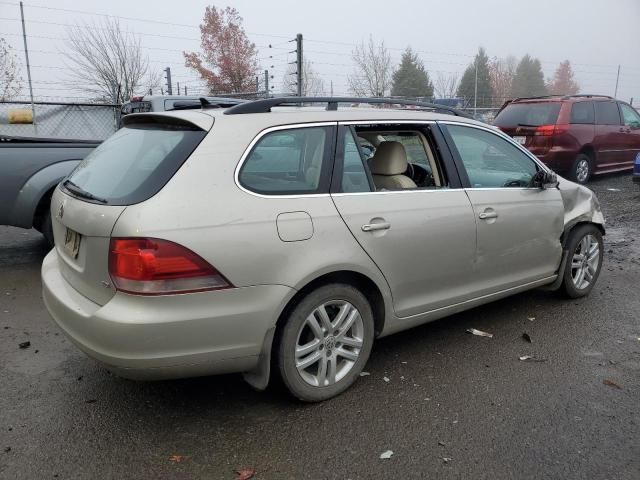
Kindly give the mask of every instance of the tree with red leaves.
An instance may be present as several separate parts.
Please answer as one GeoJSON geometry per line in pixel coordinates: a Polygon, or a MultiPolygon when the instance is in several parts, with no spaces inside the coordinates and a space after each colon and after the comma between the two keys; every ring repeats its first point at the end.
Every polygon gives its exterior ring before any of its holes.
{"type": "Polygon", "coordinates": [[[558,65],[553,78],[547,81],[547,89],[551,95],[570,95],[577,94],[580,89],[579,84],[574,79],[574,75],[569,60],[565,60],[558,65]]]}
{"type": "Polygon", "coordinates": [[[236,9],[229,7],[217,9],[214,5],[206,7],[203,23],[200,25],[202,53],[188,52],[183,52],[185,59],[185,66],[189,67],[196,71],[207,85],[211,94],[251,92],[255,90],[255,75],[258,68],[256,57],[256,45],[249,41],[242,25],[243,20],[236,9]]]}

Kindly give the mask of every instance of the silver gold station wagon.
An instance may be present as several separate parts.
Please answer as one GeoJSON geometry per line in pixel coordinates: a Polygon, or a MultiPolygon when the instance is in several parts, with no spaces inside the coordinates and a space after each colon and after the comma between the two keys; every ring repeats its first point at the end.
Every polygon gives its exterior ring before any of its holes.
{"type": "Polygon", "coordinates": [[[439,105],[413,104],[412,108],[375,108],[370,105],[411,103],[387,99],[283,98],[259,100],[224,109],[203,102],[202,109],[127,115],[123,127],[85,159],[56,190],[51,204],[55,245],[42,264],[44,300],[53,319],[79,348],[121,376],[140,380],[241,372],[256,389],[266,388],[270,375],[279,374],[292,394],[305,401],[319,401],[337,395],[355,382],[369,357],[374,339],[532,288],[562,289],[570,298],[588,294],[596,282],[602,265],[604,218],[592,191],[556,176],[527,151],[500,132],[439,105]]]}

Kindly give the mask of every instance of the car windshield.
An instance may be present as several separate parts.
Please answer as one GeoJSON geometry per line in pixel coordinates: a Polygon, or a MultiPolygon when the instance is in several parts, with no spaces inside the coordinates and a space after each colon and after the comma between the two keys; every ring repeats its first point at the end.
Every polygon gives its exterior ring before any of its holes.
{"type": "Polygon", "coordinates": [[[532,126],[536,127],[542,125],[555,124],[557,119],[561,104],[560,102],[528,103],[512,103],[506,106],[495,118],[494,124],[500,127],[532,126]]]}
{"type": "Polygon", "coordinates": [[[154,124],[136,124],[121,129],[97,148],[81,162],[68,178],[75,187],[112,205],[128,205],[144,201],[157,193],[175,173],[205,136],[205,132],[194,127],[154,124]]]}

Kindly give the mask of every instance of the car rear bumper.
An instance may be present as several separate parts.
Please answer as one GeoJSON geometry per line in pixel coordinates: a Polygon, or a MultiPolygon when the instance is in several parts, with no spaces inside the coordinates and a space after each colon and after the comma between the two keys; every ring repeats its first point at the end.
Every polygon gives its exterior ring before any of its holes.
{"type": "Polygon", "coordinates": [[[136,379],[163,379],[248,371],[256,367],[266,334],[275,324],[280,313],[295,291],[289,287],[278,285],[266,285],[170,296],[136,296],[119,292],[103,306],[94,303],[76,291],[62,276],[59,269],[56,250],[47,254],[42,267],[43,298],[50,315],[67,336],[84,352],[121,376],[136,379]]]}

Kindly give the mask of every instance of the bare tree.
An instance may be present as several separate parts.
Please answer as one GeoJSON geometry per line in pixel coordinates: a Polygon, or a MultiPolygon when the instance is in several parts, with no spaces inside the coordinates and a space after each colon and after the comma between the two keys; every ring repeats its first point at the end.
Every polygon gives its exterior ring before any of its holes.
{"type": "Polygon", "coordinates": [[[459,79],[457,73],[450,73],[438,72],[434,85],[434,90],[437,98],[454,98],[458,89],[459,79]]]}
{"type": "Polygon", "coordinates": [[[69,51],[63,54],[69,62],[70,72],[74,80],[74,88],[115,103],[124,103],[133,95],[148,92],[149,79],[153,85],[160,82],[157,74],[150,72],[148,57],[143,54],[139,38],[121,26],[117,18],[107,17],[100,22],[71,27],[68,31],[68,43],[69,51]]]}
{"type": "Polygon", "coordinates": [[[507,99],[511,98],[511,94],[513,79],[515,75],[517,64],[517,58],[511,55],[504,58],[500,58],[494,57],[489,66],[489,75],[492,88],[495,99],[494,103],[498,106],[505,102],[507,99]]]}
{"type": "Polygon", "coordinates": [[[389,53],[385,46],[383,41],[376,45],[371,35],[367,44],[363,42],[354,49],[352,53],[352,58],[355,65],[355,69],[352,75],[348,79],[350,89],[356,96],[367,96],[378,97],[385,96],[388,92],[392,84],[392,73],[391,58],[389,53]]]}
{"type": "MultiPolygon", "coordinates": [[[[324,82],[317,72],[312,66],[312,62],[307,59],[303,60],[302,84],[302,96],[323,96],[325,92],[324,82]]],[[[291,63],[288,67],[283,79],[284,88],[284,92],[293,95],[297,94],[297,88],[296,65],[291,63]]]]}
{"type": "Polygon", "coordinates": [[[19,75],[19,67],[16,56],[13,52],[12,47],[8,44],[4,38],[0,38],[0,101],[8,100],[18,95],[21,90],[22,79],[19,75]]]}

